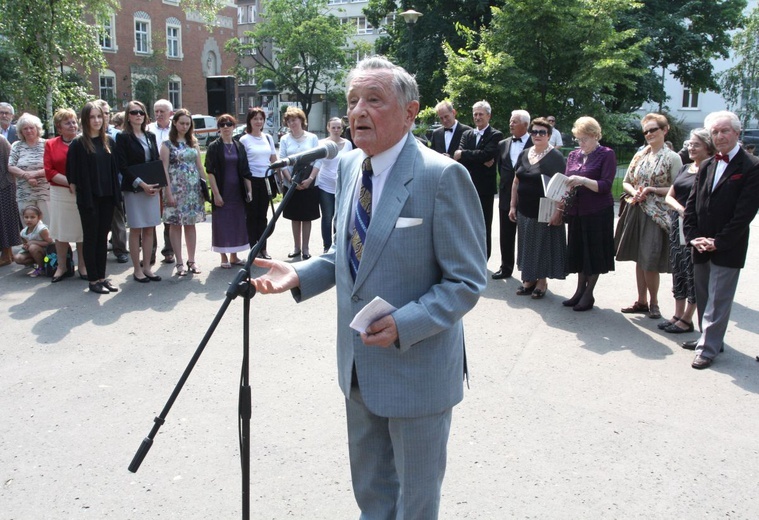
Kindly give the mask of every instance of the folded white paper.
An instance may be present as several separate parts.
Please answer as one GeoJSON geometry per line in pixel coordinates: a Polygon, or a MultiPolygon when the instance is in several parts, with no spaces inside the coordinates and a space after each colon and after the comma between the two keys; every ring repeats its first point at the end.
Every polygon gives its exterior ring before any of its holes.
{"type": "Polygon", "coordinates": [[[367,327],[379,319],[392,313],[397,309],[379,296],[377,296],[358,313],[356,315],[350,324],[351,328],[361,333],[365,332],[367,327]]]}
{"type": "Polygon", "coordinates": [[[398,228],[403,228],[417,226],[423,223],[423,218],[416,218],[398,217],[395,227],[398,228]]]}

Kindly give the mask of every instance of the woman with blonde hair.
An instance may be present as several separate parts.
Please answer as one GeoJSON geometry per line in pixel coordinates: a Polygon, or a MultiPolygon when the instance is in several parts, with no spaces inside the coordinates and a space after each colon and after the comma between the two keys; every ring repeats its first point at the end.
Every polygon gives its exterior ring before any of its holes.
{"type": "Polygon", "coordinates": [[[71,242],[76,243],[78,264],[81,278],[88,279],[83,253],[83,231],[74,190],[70,185],[66,176],[67,158],[70,146],[79,130],[76,112],[70,109],[58,109],[52,120],[59,136],[45,141],[44,166],[47,180],[50,184],[50,213],[48,220],[50,233],[55,242],[57,261],[57,267],[50,282],[56,283],[73,273],[73,267],[69,268],[67,261],[67,253],[71,242]]]}
{"type": "Polygon", "coordinates": [[[669,213],[665,199],[674,178],[683,165],[680,156],[665,145],[665,137],[670,127],[666,117],[657,113],[650,113],[643,117],[641,124],[646,146],[633,157],[623,181],[625,206],[618,222],[615,235],[616,259],[620,261],[634,261],[636,265],[637,298],[633,305],[622,309],[622,313],[647,313],[651,319],[661,318],[658,297],[660,274],[670,272],[669,247],[669,213]]]}
{"type": "Polygon", "coordinates": [[[29,205],[37,206],[46,218],[49,216],[48,205],[50,195],[49,190],[50,188],[45,176],[44,161],[44,152],[43,125],[38,117],[24,112],[19,118],[16,124],[16,129],[19,140],[12,144],[8,166],[8,170],[16,177],[17,190],[16,195],[19,214],[29,205]]]}
{"type": "Polygon", "coordinates": [[[561,303],[565,306],[572,307],[574,311],[588,311],[594,307],[594,289],[600,275],[614,270],[614,240],[613,236],[614,202],[611,189],[616,173],[617,161],[613,150],[598,143],[602,136],[601,126],[594,118],[585,116],[577,119],[571,131],[580,147],[569,154],[565,173],[569,180],[569,186],[576,191],[571,206],[565,209],[565,219],[568,224],[568,234],[567,273],[578,273],[577,287],[573,296],[561,303]]]}
{"type": "MultiPolygon", "coordinates": [[[[292,253],[288,254],[288,258],[297,258],[310,259],[309,244],[312,222],[320,217],[319,206],[319,193],[314,184],[315,176],[312,163],[301,165],[295,171],[292,167],[282,168],[282,174],[287,182],[291,183],[293,177],[302,171],[300,183],[291,185],[289,189],[295,189],[296,193],[292,196],[282,214],[285,218],[292,221],[292,228],[294,243],[294,249],[292,253]]],[[[285,122],[291,132],[284,136],[280,143],[280,157],[285,157],[314,148],[319,145],[317,135],[306,131],[307,124],[305,114],[302,110],[294,107],[289,107],[285,114],[285,122]]]]}

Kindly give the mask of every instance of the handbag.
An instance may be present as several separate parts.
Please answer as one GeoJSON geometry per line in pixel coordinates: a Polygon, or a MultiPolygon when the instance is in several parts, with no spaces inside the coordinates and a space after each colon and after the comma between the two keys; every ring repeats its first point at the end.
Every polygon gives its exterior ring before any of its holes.
{"type": "Polygon", "coordinates": [[[211,195],[209,191],[208,183],[206,179],[201,176],[199,180],[199,185],[201,193],[205,202],[211,203],[212,199],[211,195]]]}
{"type": "MultiPolygon", "coordinates": [[[[51,244],[47,246],[45,258],[44,259],[44,274],[48,277],[53,277],[58,267],[58,261],[55,244],[51,244]]],[[[75,271],[71,246],[68,245],[66,254],[67,270],[67,276],[73,276],[75,271]]]]}

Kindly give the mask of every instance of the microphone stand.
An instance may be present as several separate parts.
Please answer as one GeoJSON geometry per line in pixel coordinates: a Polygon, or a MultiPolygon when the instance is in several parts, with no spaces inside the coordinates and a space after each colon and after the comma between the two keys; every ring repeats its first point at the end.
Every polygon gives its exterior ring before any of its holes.
{"type": "Polygon", "coordinates": [[[301,182],[305,169],[296,162],[293,166],[292,186],[285,195],[258,241],[250,250],[245,266],[241,268],[225,293],[226,297],[181,376],[160,414],[154,418],[154,423],[148,435],[143,439],[128,468],[129,472],[136,473],[152,445],[155,437],[163,424],[170,410],[232,301],[239,296],[243,297],[243,352],[240,382],[238,410],[238,426],[241,462],[242,496],[242,520],[250,520],[250,432],[251,410],[251,389],[249,383],[249,364],[250,302],[257,292],[251,282],[250,267],[262,248],[264,240],[270,236],[278,219],[296,190],[295,186],[301,182]]]}

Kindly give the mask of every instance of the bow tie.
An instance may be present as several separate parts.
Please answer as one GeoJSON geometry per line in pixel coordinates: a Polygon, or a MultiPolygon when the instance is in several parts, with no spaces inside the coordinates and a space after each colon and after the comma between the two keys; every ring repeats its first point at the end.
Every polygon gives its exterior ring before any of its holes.
{"type": "Polygon", "coordinates": [[[520,137],[513,137],[512,140],[514,142],[520,142],[520,143],[522,142],[522,138],[520,137]]]}
{"type": "Polygon", "coordinates": [[[729,155],[725,154],[725,155],[717,153],[715,156],[715,159],[718,163],[720,160],[724,160],[725,163],[729,163],[729,155]]]}
{"type": "Polygon", "coordinates": [[[451,132],[451,134],[454,130],[453,127],[449,128],[444,128],[445,132],[451,132]]]}

